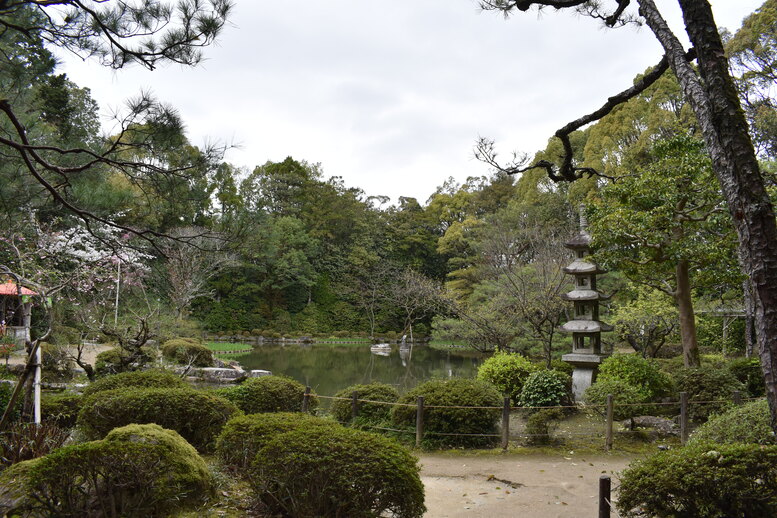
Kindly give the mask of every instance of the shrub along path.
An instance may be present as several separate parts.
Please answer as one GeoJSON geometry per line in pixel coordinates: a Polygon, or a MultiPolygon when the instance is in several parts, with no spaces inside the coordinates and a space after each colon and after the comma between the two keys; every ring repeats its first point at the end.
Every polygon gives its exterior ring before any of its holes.
{"type": "MultiPolygon", "coordinates": [[[[603,474],[612,475],[627,467],[638,455],[610,454],[585,454],[568,451],[563,455],[515,454],[490,454],[478,455],[456,454],[421,454],[420,459],[422,465],[421,476],[425,489],[427,512],[424,518],[460,518],[478,516],[493,518],[524,516],[535,518],[575,518],[597,516],[599,477],[603,474]]],[[[618,484],[613,475],[613,487],[618,484]]]]}

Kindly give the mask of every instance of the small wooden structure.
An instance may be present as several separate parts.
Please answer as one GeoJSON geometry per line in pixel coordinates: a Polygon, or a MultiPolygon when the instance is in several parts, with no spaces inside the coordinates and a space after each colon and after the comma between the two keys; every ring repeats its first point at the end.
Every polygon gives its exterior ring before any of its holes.
{"type": "Polygon", "coordinates": [[[16,341],[19,346],[24,346],[25,341],[30,339],[31,312],[32,310],[32,297],[38,293],[22,286],[18,286],[13,280],[8,280],[0,285],[0,335],[10,336],[16,341]]]}
{"type": "Polygon", "coordinates": [[[601,345],[601,332],[611,331],[613,327],[599,320],[599,301],[610,298],[597,290],[597,275],[605,272],[589,259],[591,238],[588,232],[586,219],[581,210],[580,221],[580,232],[564,245],[575,253],[575,260],[562,270],[574,277],[574,290],[560,296],[565,300],[574,302],[574,317],[562,326],[560,330],[572,334],[573,342],[573,352],[562,356],[563,360],[574,365],[573,378],[573,394],[576,400],[581,400],[584,392],[594,381],[600,362],[609,354],[604,352],[601,345]]]}

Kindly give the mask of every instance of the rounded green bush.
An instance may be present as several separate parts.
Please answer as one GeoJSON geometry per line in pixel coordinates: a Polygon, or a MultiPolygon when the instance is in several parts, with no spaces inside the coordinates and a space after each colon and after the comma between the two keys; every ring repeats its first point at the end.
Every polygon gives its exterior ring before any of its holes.
{"type": "Polygon", "coordinates": [[[505,395],[510,397],[515,404],[518,401],[524,384],[529,375],[539,368],[520,354],[497,351],[494,355],[484,361],[478,369],[477,378],[492,384],[505,395]]]}
{"type": "Polygon", "coordinates": [[[217,438],[216,447],[216,452],[224,464],[237,468],[246,468],[261,448],[277,435],[303,427],[335,427],[340,425],[333,421],[301,413],[278,412],[274,413],[250,414],[235,417],[229,420],[217,438]]]}
{"type": "Polygon", "coordinates": [[[546,445],[552,443],[552,434],[558,423],[564,416],[562,409],[545,409],[533,413],[527,420],[526,425],[527,443],[531,445],[546,445]]]}
{"type": "Polygon", "coordinates": [[[710,367],[700,367],[698,368],[682,368],[675,375],[675,381],[678,392],[684,392],[688,393],[689,407],[688,412],[691,419],[695,421],[705,421],[710,415],[720,413],[732,405],[732,395],[734,391],[744,391],[744,387],[729,370],[710,367]]]}
{"type": "Polygon", "coordinates": [[[563,372],[551,370],[542,370],[530,374],[525,383],[519,399],[519,405],[523,407],[542,407],[570,405],[572,400],[571,391],[571,377],[563,372]]]}
{"type": "Polygon", "coordinates": [[[642,392],[644,401],[656,401],[663,397],[669,396],[672,388],[671,378],[663,372],[654,360],[649,360],[635,354],[615,354],[602,361],[598,372],[597,379],[603,381],[620,380],[642,392]]]}
{"type": "Polygon", "coordinates": [[[170,371],[154,369],[150,370],[126,372],[107,376],[99,379],[88,385],[83,391],[84,396],[92,395],[99,392],[121,388],[133,387],[134,388],[186,388],[190,386],[177,375],[170,371]]]}
{"type": "Polygon", "coordinates": [[[186,388],[149,388],[145,389],[123,388],[95,393],[85,398],[78,416],[77,424],[88,438],[95,439],[103,437],[114,428],[134,423],[154,423],[177,432],[200,451],[207,450],[212,447],[215,438],[229,419],[239,413],[238,408],[229,401],[209,393],[186,388]]]}
{"type": "Polygon", "coordinates": [[[132,425],[113,431],[106,439],[63,447],[46,456],[16,464],[0,475],[0,501],[4,515],[60,516],[64,517],[91,516],[116,516],[129,517],[168,516],[178,510],[192,507],[200,503],[213,492],[213,481],[204,462],[194,449],[175,432],[153,425],[132,425]]]}
{"type": "Polygon", "coordinates": [[[399,518],[421,517],[425,511],[423,485],[420,480],[417,459],[393,440],[367,432],[341,427],[305,427],[278,435],[259,451],[252,465],[251,482],[261,510],[269,516],[325,516],[330,517],[393,516],[399,518]]]}
{"type": "MultiPolygon", "coordinates": [[[[383,383],[374,382],[370,384],[353,385],[337,393],[334,397],[347,399],[335,399],[329,411],[340,423],[349,423],[352,418],[352,394],[356,391],[358,399],[362,400],[395,403],[399,398],[399,392],[393,387],[383,383]]],[[[389,420],[392,405],[371,403],[358,401],[358,418],[360,422],[377,423],[389,420]]]]}
{"type": "Polygon", "coordinates": [[[558,359],[551,360],[550,369],[565,373],[571,377],[575,369],[574,365],[562,360],[558,359]]]}
{"type": "Polygon", "coordinates": [[[606,414],[607,394],[613,394],[613,416],[615,420],[622,420],[643,415],[655,415],[657,407],[640,403],[647,403],[644,392],[622,380],[615,379],[605,380],[598,380],[586,390],[583,396],[583,400],[586,405],[592,406],[594,411],[602,416],[606,414]]]}
{"type": "Polygon", "coordinates": [[[729,444],[699,443],[682,448],[664,451],[633,464],[621,474],[617,506],[621,516],[630,517],[683,518],[687,517],[700,518],[763,517],[777,516],[777,446],[763,446],[752,444],[729,444]]]}
{"type": "Polygon", "coordinates": [[[763,373],[759,358],[737,358],[730,361],[726,366],[729,371],[746,387],[747,392],[750,397],[761,397],[765,395],[765,386],[763,373]]]}
{"type": "Polygon", "coordinates": [[[211,350],[202,345],[200,341],[189,338],[175,338],[165,342],[162,347],[162,355],[167,359],[176,363],[187,365],[192,365],[198,367],[211,367],[213,364],[213,354],[211,350]]]}
{"type": "Polygon", "coordinates": [[[771,427],[771,414],[766,400],[754,401],[732,408],[720,415],[712,416],[709,420],[694,431],[691,437],[691,442],[743,443],[772,444],[776,442],[774,433],[771,427]]]}
{"type": "Polygon", "coordinates": [[[60,394],[54,395],[44,394],[41,400],[41,409],[42,419],[47,422],[52,422],[62,428],[70,428],[75,427],[83,396],[71,394],[60,394]]]}
{"type": "Polygon", "coordinates": [[[128,352],[118,347],[105,351],[101,352],[96,356],[94,369],[97,376],[102,376],[120,373],[121,372],[132,371],[140,369],[152,359],[155,357],[152,349],[142,347],[138,356],[135,362],[125,366],[127,362],[128,352]]]}
{"type": "MultiPolygon", "coordinates": [[[[254,378],[250,378],[239,385],[220,390],[218,394],[231,401],[247,414],[273,412],[297,412],[302,410],[302,406],[305,388],[302,384],[288,377],[271,375],[254,378]]],[[[312,393],[309,399],[309,410],[312,410],[318,406],[318,398],[312,393]]]]}
{"type": "Polygon", "coordinates": [[[497,424],[501,415],[502,397],[494,386],[481,380],[455,378],[447,380],[433,380],[423,383],[400,398],[398,402],[404,406],[395,406],[392,410],[392,421],[399,426],[411,427],[415,426],[417,397],[424,396],[424,420],[425,442],[429,445],[459,447],[485,447],[493,444],[499,437],[479,436],[475,434],[497,435],[497,424]],[[477,408],[428,408],[430,407],[479,407],[477,408]],[[472,434],[474,435],[436,435],[434,434],[472,434]]]}

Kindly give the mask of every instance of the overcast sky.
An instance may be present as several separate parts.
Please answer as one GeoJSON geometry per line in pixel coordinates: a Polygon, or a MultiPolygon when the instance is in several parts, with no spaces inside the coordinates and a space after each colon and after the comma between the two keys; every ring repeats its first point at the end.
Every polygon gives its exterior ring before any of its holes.
{"type": "MultiPolygon", "coordinates": [[[[260,0],[237,0],[231,20],[216,45],[205,50],[206,60],[195,69],[171,65],[151,72],[135,66],[116,72],[68,56],[60,69],[79,85],[89,87],[105,114],[144,89],[179,109],[193,144],[218,141],[239,145],[227,153],[226,161],[246,168],[290,157],[322,165],[325,176],[342,176],[347,186],[363,188],[367,195],[413,196],[423,203],[450,175],[459,180],[489,174],[489,168],[473,159],[473,147],[478,135],[493,138],[505,158],[513,150],[531,152],[544,148],[549,136],[561,125],[599,107],[607,97],[627,87],[635,76],[659,61],[662,51],[648,28],[604,29],[598,21],[562,12],[520,13],[506,20],[497,13],[479,11],[476,0],[313,0],[301,3],[260,0]]],[[[762,4],[763,0],[712,0],[717,23],[735,32],[744,17],[762,4]]],[[[657,0],[676,28],[682,29],[676,0],[657,0]]]]}

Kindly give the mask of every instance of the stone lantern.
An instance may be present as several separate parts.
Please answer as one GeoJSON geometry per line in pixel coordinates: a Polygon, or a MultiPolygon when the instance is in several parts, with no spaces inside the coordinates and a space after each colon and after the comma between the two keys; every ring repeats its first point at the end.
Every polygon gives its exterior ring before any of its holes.
{"type": "Polygon", "coordinates": [[[591,238],[588,232],[586,219],[581,210],[580,223],[580,232],[564,245],[575,253],[575,260],[568,266],[564,268],[564,272],[574,277],[574,290],[560,296],[565,300],[574,302],[574,317],[560,327],[562,331],[572,334],[573,344],[572,353],[564,355],[562,359],[575,367],[573,374],[573,394],[576,400],[581,400],[584,391],[594,382],[599,363],[610,354],[602,351],[601,332],[611,331],[613,327],[599,320],[599,301],[611,298],[597,291],[597,275],[605,272],[589,259],[591,238]]]}

